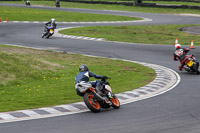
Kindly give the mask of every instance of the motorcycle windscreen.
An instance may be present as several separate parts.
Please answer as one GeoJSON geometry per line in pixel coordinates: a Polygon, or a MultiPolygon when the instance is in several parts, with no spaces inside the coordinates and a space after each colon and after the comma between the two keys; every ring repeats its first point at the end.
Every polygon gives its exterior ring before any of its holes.
{"type": "Polygon", "coordinates": [[[111,92],[112,92],[112,90],[110,86],[109,85],[105,85],[105,89],[111,92]]]}

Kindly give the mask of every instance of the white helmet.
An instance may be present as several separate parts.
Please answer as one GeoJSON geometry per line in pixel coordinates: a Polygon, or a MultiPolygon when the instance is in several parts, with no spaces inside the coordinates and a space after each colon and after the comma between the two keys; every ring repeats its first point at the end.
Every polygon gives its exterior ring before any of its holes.
{"type": "Polygon", "coordinates": [[[181,48],[181,45],[180,44],[176,44],[175,47],[175,49],[177,49],[181,48]]]}
{"type": "Polygon", "coordinates": [[[53,17],[51,20],[52,23],[55,23],[55,19],[53,17]]]}

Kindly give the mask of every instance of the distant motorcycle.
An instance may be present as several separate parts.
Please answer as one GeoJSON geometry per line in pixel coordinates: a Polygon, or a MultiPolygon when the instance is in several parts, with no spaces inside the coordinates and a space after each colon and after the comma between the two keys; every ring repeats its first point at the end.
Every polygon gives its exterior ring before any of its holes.
{"type": "Polygon", "coordinates": [[[54,5],[59,8],[60,8],[60,3],[58,2],[54,5]]]}
{"type": "Polygon", "coordinates": [[[54,34],[55,27],[54,26],[48,27],[46,26],[44,31],[42,35],[42,38],[44,38],[44,37],[48,39],[48,38],[54,34]]]}
{"type": "Polygon", "coordinates": [[[59,8],[60,8],[60,1],[58,0],[56,0],[55,6],[59,8]]]}
{"type": "Polygon", "coordinates": [[[30,6],[31,5],[29,0],[26,0],[25,2],[26,6],[30,6]]]}
{"type": "Polygon", "coordinates": [[[81,82],[76,84],[76,88],[78,88],[81,93],[85,93],[83,98],[86,105],[91,111],[96,113],[100,111],[101,107],[102,108],[106,109],[111,107],[111,106],[116,109],[119,109],[120,107],[120,103],[118,99],[112,91],[110,86],[107,80],[106,79],[102,79],[101,82],[103,86],[103,88],[99,95],[99,92],[98,94],[95,88],[90,84],[85,82],[81,82]],[[110,94],[111,92],[112,98],[109,98],[105,92],[105,91],[109,91],[110,94]]]}
{"type": "Polygon", "coordinates": [[[197,75],[199,75],[200,73],[198,69],[199,69],[199,62],[197,62],[195,56],[193,55],[187,55],[185,59],[185,62],[184,62],[187,67],[187,68],[184,67],[185,70],[189,72],[196,72],[197,75]]]}

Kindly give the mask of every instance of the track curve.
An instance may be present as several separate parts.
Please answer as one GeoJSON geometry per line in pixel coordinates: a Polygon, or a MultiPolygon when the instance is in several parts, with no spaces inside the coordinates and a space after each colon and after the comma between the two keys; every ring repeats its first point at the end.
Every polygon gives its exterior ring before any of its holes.
{"type": "MultiPolygon", "coordinates": [[[[128,133],[132,132],[143,133],[195,133],[200,132],[200,95],[199,84],[200,80],[199,76],[183,72],[176,71],[181,75],[182,81],[176,88],[162,95],[134,103],[123,105],[120,110],[105,111],[101,113],[96,114],[89,112],[73,115],[36,120],[18,122],[14,123],[0,124],[0,131],[3,133],[49,133],[67,133],[65,132],[74,133],[100,133],[104,132],[109,133],[128,133]]],[[[68,51],[76,53],[116,58],[141,61],[165,66],[172,69],[177,70],[179,64],[172,61],[172,54],[174,51],[174,45],[159,45],[139,44],[115,42],[107,42],[83,40],[65,39],[53,37],[49,40],[39,38],[43,29],[43,24],[22,24],[2,23],[0,25],[0,29],[5,32],[0,32],[0,44],[14,44],[24,46],[62,51],[68,51]]],[[[63,8],[58,10],[84,12],[121,15],[138,16],[149,18],[154,20],[152,22],[136,23],[127,23],[127,25],[174,24],[200,24],[200,18],[196,17],[172,15],[142,13],[111,11],[88,10],[84,9],[67,9],[63,8]]],[[[122,25],[120,24],[60,24],[60,28],[78,26],[109,25],[122,25]]],[[[200,59],[198,52],[200,48],[196,47],[192,52],[194,54],[200,59]]],[[[48,9],[52,9],[49,6],[48,9]]]]}

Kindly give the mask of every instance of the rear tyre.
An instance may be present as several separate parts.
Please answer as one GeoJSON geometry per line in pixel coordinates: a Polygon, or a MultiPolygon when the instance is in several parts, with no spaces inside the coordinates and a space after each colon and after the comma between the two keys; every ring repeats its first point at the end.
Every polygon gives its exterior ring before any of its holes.
{"type": "Polygon", "coordinates": [[[86,105],[91,111],[96,113],[100,111],[100,105],[98,101],[94,101],[94,96],[90,94],[86,93],[84,96],[84,101],[86,105]]]}
{"type": "Polygon", "coordinates": [[[117,97],[113,94],[114,95],[112,99],[111,97],[110,100],[112,103],[112,105],[111,106],[115,109],[119,109],[120,107],[120,103],[117,97]]]}
{"type": "Polygon", "coordinates": [[[200,74],[199,70],[198,70],[196,65],[193,65],[192,70],[193,68],[194,72],[198,73],[196,74],[199,75],[200,74]]]}

